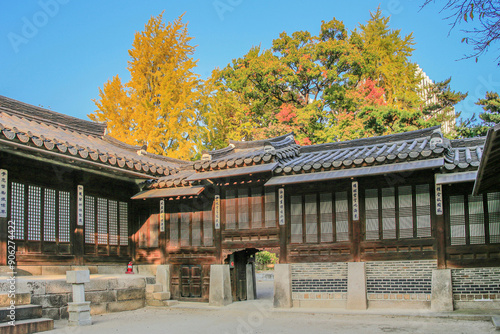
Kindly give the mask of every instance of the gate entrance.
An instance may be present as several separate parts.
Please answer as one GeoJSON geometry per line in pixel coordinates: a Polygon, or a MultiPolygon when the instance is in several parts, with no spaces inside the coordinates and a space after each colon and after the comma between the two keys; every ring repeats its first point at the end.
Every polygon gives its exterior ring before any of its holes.
{"type": "Polygon", "coordinates": [[[181,265],[180,290],[180,294],[182,298],[202,298],[202,270],[201,265],[181,265]]]}
{"type": "Polygon", "coordinates": [[[249,299],[255,299],[255,287],[256,283],[255,278],[255,273],[254,254],[259,251],[256,249],[246,249],[244,250],[235,252],[231,254],[225,259],[225,263],[230,265],[230,275],[232,295],[233,301],[241,301],[249,299]],[[249,296],[247,290],[248,284],[252,284],[253,288],[252,290],[253,296],[249,296]],[[252,265],[247,269],[247,265],[252,265]]]}

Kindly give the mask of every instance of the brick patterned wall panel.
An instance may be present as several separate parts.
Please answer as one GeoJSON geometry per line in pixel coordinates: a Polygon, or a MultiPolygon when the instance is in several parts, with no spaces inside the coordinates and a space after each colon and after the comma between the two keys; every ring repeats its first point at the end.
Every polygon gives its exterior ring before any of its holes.
{"type": "Polygon", "coordinates": [[[432,270],[437,268],[437,264],[435,260],[424,260],[420,261],[390,261],[366,262],[367,288],[368,300],[380,299],[382,295],[386,299],[399,299],[403,298],[412,300],[421,299],[410,297],[412,295],[426,295],[425,300],[430,298],[432,283],[432,270]],[[398,295],[398,298],[388,297],[398,295]]]}
{"type": "Polygon", "coordinates": [[[292,264],[292,291],[294,300],[311,299],[346,299],[347,287],[347,263],[302,263],[298,264],[292,264]]]}
{"type": "Polygon", "coordinates": [[[500,267],[492,267],[490,268],[474,268],[452,269],[452,279],[454,300],[459,301],[486,300],[500,300],[500,267]]]}

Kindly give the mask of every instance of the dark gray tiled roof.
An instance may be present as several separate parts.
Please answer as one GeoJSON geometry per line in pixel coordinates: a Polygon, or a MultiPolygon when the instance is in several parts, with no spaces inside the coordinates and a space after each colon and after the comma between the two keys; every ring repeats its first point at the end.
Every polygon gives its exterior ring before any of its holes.
{"type": "Polygon", "coordinates": [[[333,143],[301,147],[299,156],[289,159],[283,159],[274,174],[287,174],[314,171],[323,171],[347,168],[363,167],[382,164],[386,164],[439,157],[446,149],[446,141],[443,137],[439,127],[431,128],[398,134],[333,143]]]}
{"type": "Polygon", "coordinates": [[[443,137],[440,126],[398,134],[301,147],[294,142],[293,133],[265,141],[245,142],[231,142],[231,145],[223,149],[209,152],[205,160],[194,162],[194,170],[183,173],[181,177],[169,176],[152,183],[151,187],[181,186],[191,184],[190,180],[198,180],[204,178],[202,174],[213,175],[241,175],[238,170],[242,171],[257,168],[268,166],[272,163],[276,165],[273,171],[274,177],[285,178],[291,175],[296,175],[351,170],[357,175],[376,166],[387,166],[387,172],[395,171],[394,166],[400,168],[407,162],[409,167],[418,164],[425,167],[426,162],[439,161],[442,171],[449,173],[476,170],[479,164],[484,144],[484,138],[449,140],[443,137]]]}
{"type": "Polygon", "coordinates": [[[230,145],[223,149],[205,152],[202,160],[195,162],[194,167],[196,170],[201,172],[205,171],[256,165],[254,164],[271,163],[283,159],[294,157],[298,155],[300,146],[296,144],[292,133],[267,140],[251,141],[247,142],[241,141],[230,141],[230,145]]]}
{"type": "Polygon", "coordinates": [[[144,155],[137,154],[141,147],[125,144],[105,134],[106,124],[87,121],[64,115],[45,109],[33,106],[14,100],[0,96],[0,139],[6,140],[13,143],[32,147],[40,150],[40,152],[49,151],[101,164],[105,167],[111,166],[133,171],[139,173],[156,176],[175,174],[182,166],[190,164],[184,161],[148,153],[144,155]]]}
{"type": "Polygon", "coordinates": [[[457,171],[476,170],[479,166],[483,152],[485,141],[485,137],[478,137],[478,138],[450,140],[450,148],[446,151],[445,158],[445,163],[444,167],[445,171],[457,171]]]}

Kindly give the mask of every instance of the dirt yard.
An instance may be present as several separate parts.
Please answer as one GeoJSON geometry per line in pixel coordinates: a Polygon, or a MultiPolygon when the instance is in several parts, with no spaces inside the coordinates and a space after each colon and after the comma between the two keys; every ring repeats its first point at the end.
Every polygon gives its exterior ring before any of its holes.
{"type": "Polygon", "coordinates": [[[55,330],[45,333],[50,334],[107,334],[111,333],[130,334],[171,333],[180,334],[184,333],[203,334],[209,333],[226,334],[271,333],[311,334],[322,333],[357,333],[361,334],[384,333],[451,333],[455,334],[464,333],[494,333],[495,329],[490,321],[480,321],[458,320],[454,318],[441,318],[394,315],[357,314],[312,312],[308,309],[306,313],[296,309],[292,311],[280,311],[272,308],[272,282],[261,282],[258,286],[258,300],[234,303],[226,307],[211,307],[206,304],[194,303],[183,303],[171,308],[146,308],[134,311],[109,314],[93,317],[94,324],[88,327],[72,328],[66,326],[67,321],[57,321],[55,330]]]}

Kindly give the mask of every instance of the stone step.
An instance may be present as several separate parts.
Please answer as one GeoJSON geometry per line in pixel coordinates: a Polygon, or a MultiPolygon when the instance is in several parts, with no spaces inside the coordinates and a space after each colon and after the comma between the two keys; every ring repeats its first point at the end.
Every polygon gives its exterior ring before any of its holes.
{"type": "Polygon", "coordinates": [[[492,316],[492,322],[495,327],[496,330],[499,330],[500,328],[500,316],[492,316]]]}
{"type": "Polygon", "coordinates": [[[13,299],[15,301],[15,305],[17,306],[22,305],[27,305],[31,304],[31,294],[29,293],[17,293],[14,295],[9,296],[9,293],[0,293],[0,307],[7,307],[11,305],[11,301],[12,299],[10,297],[14,297],[13,299]]]}
{"type": "Polygon", "coordinates": [[[0,323],[0,333],[5,334],[26,334],[39,332],[46,331],[54,329],[54,323],[52,319],[44,318],[35,319],[15,321],[15,325],[13,326],[8,323],[0,323]]]}
{"type": "Polygon", "coordinates": [[[177,300],[146,300],[146,304],[147,306],[158,307],[169,307],[175,305],[179,303],[177,300]]]}
{"type": "Polygon", "coordinates": [[[165,300],[169,300],[171,296],[170,292],[156,292],[152,294],[154,300],[159,300],[163,301],[165,300]]]}
{"type": "MultiPolygon", "coordinates": [[[[16,305],[14,312],[15,318],[16,321],[21,320],[41,318],[42,316],[42,306],[38,305],[16,305]]],[[[2,307],[0,310],[0,323],[12,321],[9,316],[12,310],[7,307],[2,307]]]]}
{"type": "Polygon", "coordinates": [[[153,293],[162,292],[163,290],[163,288],[161,284],[147,284],[146,287],[146,293],[153,293]]]}

